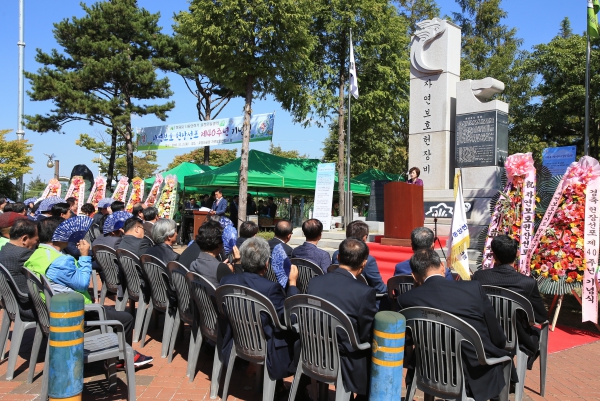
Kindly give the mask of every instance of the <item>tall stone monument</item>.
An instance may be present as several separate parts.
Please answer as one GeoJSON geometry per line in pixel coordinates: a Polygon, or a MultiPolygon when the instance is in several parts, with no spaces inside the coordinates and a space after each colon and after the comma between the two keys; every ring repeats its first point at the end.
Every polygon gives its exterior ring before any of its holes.
{"type": "Polygon", "coordinates": [[[410,62],[410,109],[409,132],[409,167],[419,167],[426,190],[435,189],[439,190],[450,189],[454,174],[454,138],[456,85],[460,79],[461,39],[461,31],[459,27],[445,20],[436,18],[420,22],[411,43],[410,62]]]}

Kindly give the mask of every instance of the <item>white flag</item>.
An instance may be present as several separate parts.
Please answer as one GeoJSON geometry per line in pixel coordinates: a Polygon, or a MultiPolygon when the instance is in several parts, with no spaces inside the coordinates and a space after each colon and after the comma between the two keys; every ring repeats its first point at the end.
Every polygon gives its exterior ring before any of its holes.
{"type": "Polygon", "coordinates": [[[451,232],[447,243],[449,257],[448,258],[448,267],[452,267],[461,277],[464,280],[470,280],[470,274],[468,254],[467,250],[470,244],[470,237],[467,222],[465,206],[462,191],[462,181],[459,172],[455,176],[454,186],[455,190],[455,203],[451,226],[451,232]]]}
{"type": "Polygon", "coordinates": [[[355,99],[358,99],[359,95],[358,88],[358,84],[357,79],[355,62],[352,42],[350,42],[350,65],[349,69],[350,81],[350,92],[355,99]]]}

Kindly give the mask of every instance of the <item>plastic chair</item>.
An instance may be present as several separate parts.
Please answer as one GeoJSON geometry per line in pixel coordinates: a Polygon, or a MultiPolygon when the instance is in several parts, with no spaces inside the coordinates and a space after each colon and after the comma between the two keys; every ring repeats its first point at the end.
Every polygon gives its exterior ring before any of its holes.
{"type": "MultiPolygon", "coordinates": [[[[187,272],[186,277],[191,296],[196,306],[198,317],[196,321],[196,328],[193,324],[190,342],[190,348],[193,340],[194,344],[193,353],[190,349],[188,356],[188,370],[187,374],[191,383],[195,376],[198,356],[204,336],[215,344],[217,343],[218,329],[217,321],[218,317],[218,311],[216,305],[216,289],[209,281],[197,273],[193,272],[187,272]]],[[[217,397],[218,390],[222,369],[222,365],[216,345],[215,350],[212,375],[211,378],[211,387],[210,398],[213,399],[217,397]]]]}
{"type": "Polygon", "coordinates": [[[319,275],[323,275],[322,269],[317,265],[310,261],[304,259],[298,258],[293,258],[290,260],[292,265],[296,265],[299,271],[297,282],[297,287],[300,293],[305,294],[307,290],[308,284],[311,278],[319,275]]]}
{"type": "MultiPolygon", "coordinates": [[[[84,321],[85,327],[100,327],[100,332],[84,333],[84,363],[106,360],[110,360],[107,377],[110,391],[116,391],[116,378],[115,359],[124,359],[128,386],[128,400],[135,400],[135,367],[133,363],[133,349],[126,343],[123,325],[117,320],[106,320],[103,307],[99,305],[85,305],[85,311],[93,310],[97,311],[100,319],[99,321],[84,321]],[[107,331],[106,326],[111,326],[117,333],[107,331]]],[[[22,270],[27,279],[27,284],[39,321],[40,332],[39,343],[37,332],[32,351],[32,355],[37,357],[31,360],[36,362],[42,337],[49,338],[50,328],[50,316],[48,304],[51,300],[53,293],[50,284],[44,275],[39,277],[28,269],[24,268],[22,270]],[[46,301],[40,296],[43,291],[46,301]]],[[[42,389],[40,398],[45,401],[48,397],[49,344],[47,343],[44,365],[42,389]]],[[[28,384],[33,380],[35,365],[29,371],[28,384]]]]}
{"type": "MultiPolygon", "coordinates": [[[[94,300],[99,300],[98,296],[97,277],[97,272],[93,267],[92,269],[91,276],[91,280],[94,296],[94,300]]],[[[94,232],[93,231],[93,225],[92,225],[84,237],[85,240],[91,245],[96,238],[97,238],[94,232]]]]}
{"type": "MultiPolygon", "coordinates": [[[[174,347],[181,322],[186,323],[192,327],[197,324],[197,317],[196,308],[192,299],[186,278],[186,274],[190,271],[177,261],[172,261],[167,264],[167,268],[177,297],[177,312],[175,316],[174,325],[170,342],[169,353],[169,364],[172,360],[174,347]]],[[[189,361],[189,354],[193,352],[194,336],[190,336],[190,342],[188,356],[189,361]]]]}
{"type": "Polygon", "coordinates": [[[490,365],[503,364],[505,385],[499,396],[500,401],[508,400],[510,381],[511,358],[507,356],[496,358],[490,358],[486,357],[481,338],[475,329],[465,321],[451,314],[441,310],[425,307],[410,307],[400,311],[406,319],[406,324],[410,329],[415,348],[416,359],[415,376],[407,391],[406,399],[412,401],[416,388],[428,394],[442,399],[467,400],[461,352],[463,342],[469,342],[475,349],[480,365],[490,365]]]}
{"type": "Polygon", "coordinates": [[[339,267],[339,264],[334,264],[330,265],[327,269],[327,273],[331,273],[332,272],[339,267]]]}
{"type": "Polygon", "coordinates": [[[292,327],[292,315],[296,322],[293,326],[299,333],[301,341],[301,354],[297,369],[290,389],[289,400],[294,400],[302,373],[313,379],[326,383],[335,384],[336,388],[336,401],[346,401],[350,399],[351,391],[347,390],[344,384],[340,363],[337,331],[338,327],[347,333],[353,351],[366,350],[370,348],[370,343],[359,343],[353,326],[347,315],[335,305],[325,300],[315,296],[303,294],[290,297],[285,302],[285,319],[287,327],[292,327]]]}
{"type": "Polygon", "coordinates": [[[409,291],[413,288],[414,284],[414,279],[412,275],[399,275],[389,278],[387,284],[388,296],[395,311],[398,311],[399,307],[398,303],[395,301],[399,295],[405,293],[409,291]]]}
{"type": "Polygon", "coordinates": [[[155,244],[153,240],[150,236],[144,235],[144,239],[145,238],[150,241],[151,245],[152,246],[156,245],[155,244]]]}
{"type": "MultiPolygon", "coordinates": [[[[488,285],[482,285],[483,288],[491,302],[501,326],[507,339],[505,349],[515,353],[517,357],[517,362],[516,367],[518,378],[518,382],[515,387],[515,401],[520,401],[523,397],[528,355],[521,350],[518,344],[518,339],[516,326],[517,322],[517,311],[520,310],[526,313],[529,324],[533,326],[536,324],[532,305],[527,298],[513,291],[500,287],[488,285]]],[[[548,330],[549,322],[547,320],[541,324],[541,335],[539,344],[540,360],[540,395],[543,397],[545,393],[548,347],[548,330]]]]}
{"type": "MultiPolygon", "coordinates": [[[[36,321],[27,322],[22,320],[20,315],[19,306],[21,303],[19,297],[28,297],[28,295],[21,292],[18,288],[10,272],[0,263],[0,272],[2,276],[0,280],[0,294],[4,303],[6,313],[4,317],[8,317],[7,321],[10,320],[6,325],[3,322],[0,337],[6,343],[11,321],[14,325],[13,326],[6,376],[6,380],[12,380],[23,336],[25,331],[32,328],[36,328],[35,340],[41,341],[38,333],[40,329],[36,321]]],[[[32,357],[30,358],[29,365],[30,370],[34,369],[37,357],[32,351],[32,357]]]]}
{"type": "Polygon", "coordinates": [[[116,294],[115,310],[119,311],[124,311],[127,303],[127,299],[128,295],[126,289],[123,289],[122,284],[120,280],[120,276],[118,258],[115,249],[105,245],[96,245],[92,247],[94,257],[104,272],[105,281],[103,282],[99,304],[104,305],[105,299],[108,294],[108,292],[116,294]]]}
{"type": "Polygon", "coordinates": [[[276,381],[269,376],[266,362],[267,354],[266,340],[263,329],[263,325],[260,314],[265,312],[277,330],[286,330],[279,320],[275,308],[269,299],[263,295],[249,288],[237,285],[223,285],[216,289],[216,297],[218,309],[228,320],[232,328],[233,336],[233,342],[226,373],[222,396],[222,400],[227,400],[228,389],[235,358],[239,357],[250,362],[264,365],[263,382],[263,401],[273,401],[276,381]]]}
{"type": "Polygon", "coordinates": [[[264,278],[266,278],[271,281],[275,283],[278,283],[278,281],[274,271],[273,271],[271,263],[271,257],[269,257],[269,261],[267,269],[264,275],[264,278]]]}
{"type": "Polygon", "coordinates": [[[4,356],[6,352],[6,346],[8,342],[8,333],[10,326],[10,320],[7,315],[6,309],[3,300],[0,294],[0,306],[1,314],[0,318],[2,322],[0,328],[0,344],[1,348],[0,361],[4,360],[4,356]]]}
{"type": "Polygon", "coordinates": [[[147,286],[143,277],[142,266],[140,259],[131,251],[124,249],[118,249],[116,253],[119,260],[119,265],[129,301],[131,308],[135,310],[135,302],[139,302],[135,313],[135,321],[133,338],[132,342],[138,342],[140,338],[143,325],[145,319],[149,319],[148,312],[148,303],[143,293],[142,287],[147,286]]]}
{"type": "Polygon", "coordinates": [[[177,306],[176,296],[172,287],[168,271],[164,263],[159,259],[150,255],[142,255],[140,259],[145,277],[146,282],[150,288],[151,296],[147,313],[147,319],[145,319],[142,334],[141,346],[144,346],[148,328],[152,315],[153,311],[157,311],[165,314],[165,321],[163,331],[161,357],[166,359],[169,348],[173,330],[175,318],[178,313],[177,306]]]}

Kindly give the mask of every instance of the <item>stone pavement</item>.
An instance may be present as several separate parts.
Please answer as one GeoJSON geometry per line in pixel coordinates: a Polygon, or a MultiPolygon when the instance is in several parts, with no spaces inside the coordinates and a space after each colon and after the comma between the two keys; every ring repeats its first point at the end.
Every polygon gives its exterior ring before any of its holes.
{"type": "MultiPolygon", "coordinates": [[[[209,400],[210,374],[212,365],[213,351],[211,347],[204,347],[200,354],[195,380],[191,384],[186,376],[187,353],[189,342],[189,328],[185,326],[184,334],[177,340],[173,362],[169,365],[166,359],[160,359],[160,351],[162,332],[162,319],[158,319],[151,323],[146,345],[142,350],[136,342],[134,348],[155,358],[153,364],[136,371],[136,392],[138,400],[209,400]]],[[[548,360],[548,371],[546,395],[543,399],[539,394],[539,363],[534,364],[534,370],[527,372],[525,400],[563,400],[600,400],[600,381],[594,372],[594,368],[600,359],[600,340],[586,345],[551,354],[548,360]]],[[[34,330],[29,330],[22,344],[14,379],[10,381],[4,380],[7,367],[7,360],[0,361],[0,399],[13,400],[34,400],[39,399],[44,352],[40,351],[40,357],[36,367],[36,375],[32,384],[26,384],[28,360],[33,338],[34,330]]],[[[125,372],[118,373],[118,388],[116,393],[108,393],[102,362],[85,365],[85,382],[83,396],[83,400],[117,400],[126,399],[125,372]]],[[[254,378],[246,376],[246,365],[238,360],[232,376],[229,400],[257,401],[261,399],[261,395],[253,390],[254,378]]],[[[333,386],[329,392],[329,399],[334,401],[335,395],[333,386]]],[[[423,400],[423,393],[417,392],[416,399],[423,400]]]]}

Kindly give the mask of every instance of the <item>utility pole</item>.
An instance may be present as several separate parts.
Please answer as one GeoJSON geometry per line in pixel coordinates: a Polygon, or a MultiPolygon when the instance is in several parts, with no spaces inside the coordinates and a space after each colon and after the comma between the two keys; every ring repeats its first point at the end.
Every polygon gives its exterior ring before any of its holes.
{"type": "MultiPolygon", "coordinates": [[[[18,77],[18,110],[17,139],[20,140],[24,140],[25,133],[23,127],[24,101],[24,50],[25,46],[24,37],[24,0],[19,0],[19,39],[18,46],[19,54],[18,77]]],[[[17,179],[18,195],[18,200],[22,200],[23,188],[23,177],[22,175],[17,179]]]]}

